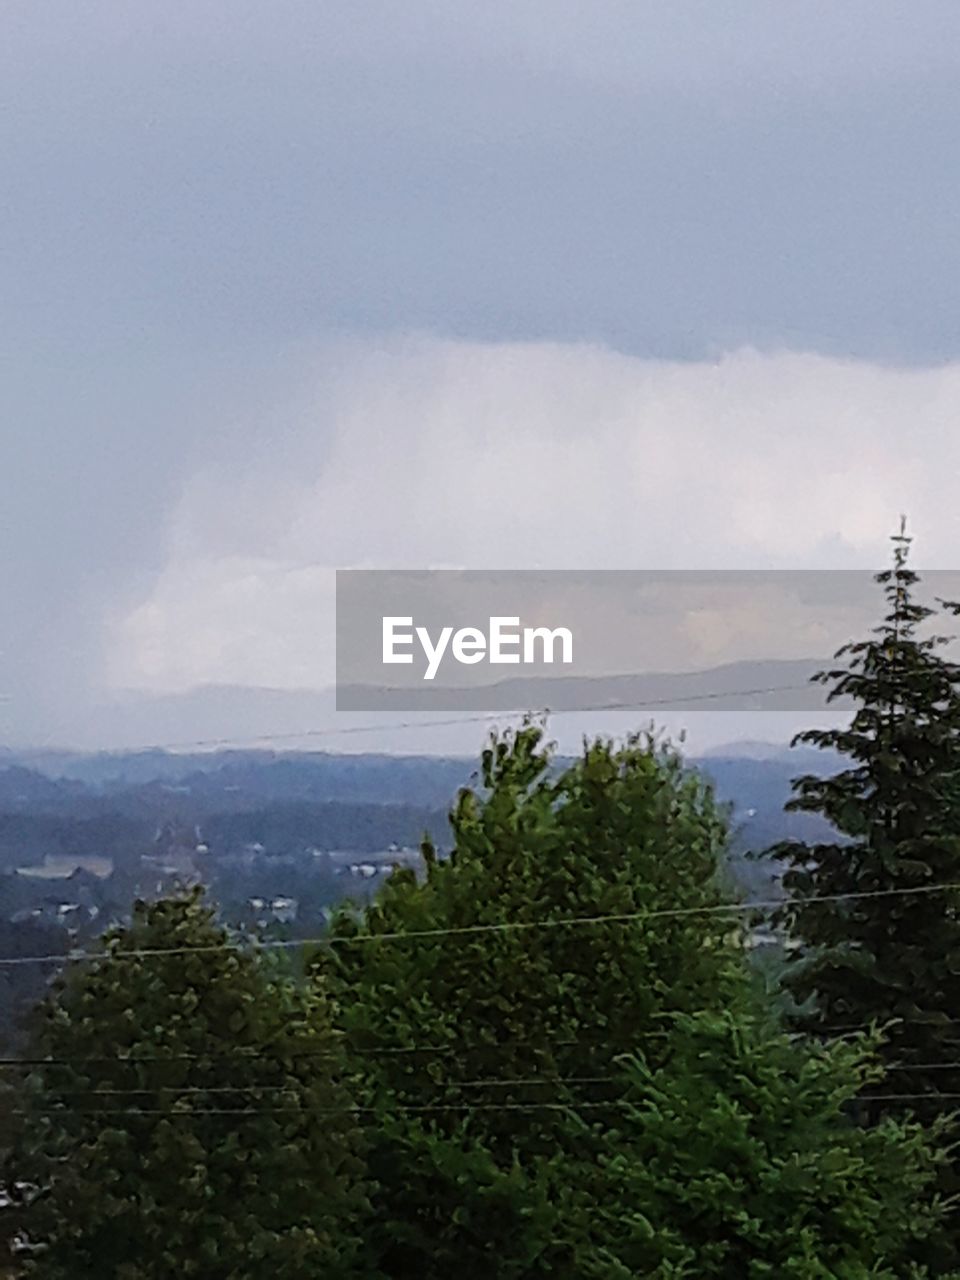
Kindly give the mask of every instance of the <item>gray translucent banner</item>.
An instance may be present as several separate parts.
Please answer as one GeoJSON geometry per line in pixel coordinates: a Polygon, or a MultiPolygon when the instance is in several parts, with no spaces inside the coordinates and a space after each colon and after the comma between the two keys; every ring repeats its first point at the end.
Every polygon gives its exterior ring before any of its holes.
{"type": "MultiPolygon", "coordinates": [[[[450,711],[656,709],[797,711],[824,708],[827,690],[810,680],[842,644],[866,638],[886,612],[885,596],[870,571],[390,571],[348,570],[337,572],[337,710],[450,711]]],[[[960,599],[960,571],[926,572],[917,594],[922,603],[960,599]]],[[[953,635],[953,618],[936,615],[924,629],[953,635]]],[[[944,651],[956,658],[959,645],[944,651]]]]}

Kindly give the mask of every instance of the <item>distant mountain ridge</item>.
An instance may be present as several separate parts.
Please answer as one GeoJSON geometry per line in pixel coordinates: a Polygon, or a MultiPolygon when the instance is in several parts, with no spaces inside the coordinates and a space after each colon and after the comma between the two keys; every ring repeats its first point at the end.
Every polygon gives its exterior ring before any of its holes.
{"type": "Polygon", "coordinates": [[[773,710],[804,710],[826,706],[826,694],[811,678],[828,664],[821,659],[735,661],[708,668],[677,672],[655,672],[592,676],[559,675],[509,678],[487,684],[452,686],[420,682],[413,688],[393,688],[365,685],[348,685],[340,689],[341,706],[359,706],[367,710],[409,709],[450,710],[508,710],[548,708],[555,711],[613,709],[645,704],[685,710],[713,700],[728,709],[773,710]]]}
{"type": "MultiPolygon", "coordinates": [[[[431,828],[438,834],[459,789],[477,780],[474,761],[456,757],[226,751],[184,755],[163,752],[29,755],[0,772],[0,822],[11,840],[44,851],[44,842],[54,829],[85,848],[109,830],[115,842],[169,820],[195,825],[231,815],[296,812],[306,832],[313,825],[319,842],[325,829],[335,830],[338,844],[349,839],[351,821],[368,830],[371,811],[418,812],[418,823],[431,814],[431,828]]],[[[829,774],[839,767],[839,757],[805,748],[793,750],[766,743],[746,743],[688,760],[713,782],[721,801],[732,804],[736,842],[753,847],[812,827],[810,816],[784,813],[794,777],[807,772],[829,774]]],[[[405,817],[402,835],[409,840],[412,828],[405,817]]],[[[826,825],[813,823],[822,835],[826,825]]]]}
{"type": "MultiPolygon", "coordinates": [[[[149,751],[155,748],[183,749],[287,744],[303,748],[318,742],[356,741],[361,748],[369,743],[391,752],[407,750],[402,729],[408,719],[416,722],[419,747],[435,754],[456,754],[458,750],[475,754],[475,735],[452,745],[450,735],[417,723],[417,713],[407,711],[410,696],[388,691],[378,709],[338,714],[335,690],[295,690],[229,685],[206,685],[179,693],[154,695],[131,690],[102,698],[91,708],[44,731],[43,738],[56,747],[31,750],[33,759],[65,750],[149,751]]],[[[809,678],[825,664],[816,659],[784,661],[738,662],[697,671],[589,677],[561,677],[504,680],[483,690],[438,688],[428,691],[424,719],[438,711],[455,721],[458,713],[532,711],[595,712],[598,724],[604,712],[635,711],[638,721],[667,711],[714,710],[734,714],[772,710],[818,712],[826,707],[824,691],[809,678]]],[[[22,742],[8,756],[23,758],[31,744],[22,742]]]]}

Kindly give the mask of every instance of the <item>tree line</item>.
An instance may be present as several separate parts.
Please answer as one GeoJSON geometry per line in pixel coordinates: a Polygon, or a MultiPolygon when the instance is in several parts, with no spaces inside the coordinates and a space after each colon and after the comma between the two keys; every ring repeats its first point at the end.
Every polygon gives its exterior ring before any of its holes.
{"type": "Polygon", "coordinates": [[[258,947],[224,928],[198,892],[135,906],[131,924],[106,934],[98,951],[63,966],[33,1020],[24,1058],[5,1064],[1,1109],[9,1207],[0,1212],[20,1272],[50,1280],[165,1280],[174,1275],[205,1280],[450,1280],[627,1280],[634,1277],[810,1280],[960,1276],[955,1113],[960,1099],[960,676],[931,625],[957,605],[921,606],[902,528],[889,569],[878,575],[887,610],[872,636],[844,648],[821,678],[835,696],[852,696],[856,711],[845,728],[801,735],[806,742],[843,753],[842,771],[797,779],[792,806],[830,819],[835,842],[778,844],[769,854],[787,868],[778,928],[791,941],[781,990],[770,992],[749,961],[754,915],[733,899],[723,872],[730,818],[709,784],[652,730],[622,743],[589,741],[578,758],[558,766],[540,724],[493,737],[451,812],[452,854],[442,859],[424,842],[424,875],[398,869],[371,903],[339,910],[322,947],[258,947]]]}

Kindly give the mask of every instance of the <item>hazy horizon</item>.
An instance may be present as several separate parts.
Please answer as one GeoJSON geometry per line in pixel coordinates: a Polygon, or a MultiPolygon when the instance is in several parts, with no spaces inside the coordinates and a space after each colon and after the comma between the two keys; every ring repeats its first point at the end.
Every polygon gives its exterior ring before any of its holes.
{"type": "MultiPolygon", "coordinates": [[[[524,714],[542,715],[546,709],[549,735],[564,752],[577,751],[584,736],[622,736],[652,725],[676,741],[684,733],[689,752],[745,741],[760,741],[784,748],[798,730],[840,722],[843,713],[811,708],[802,697],[795,709],[744,710],[736,693],[700,708],[702,685],[680,679],[643,696],[648,680],[673,682],[671,674],[625,677],[637,682],[635,695],[621,708],[603,706],[610,682],[588,678],[573,682],[564,706],[556,698],[547,703],[552,681],[527,681],[528,700],[516,703],[503,700],[499,710],[438,709],[419,712],[381,710],[337,712],[334,688],[317,691],[210,685],[176,694],[158,695],[136,691],[114,694],[101,705],[98,717],[84,716],[38,738],[6,742],[5,748],[16,754],[48,751],[113,752],[233,749],[476,756],[492,728],[519,725],[524,714]],[[664,688],[669,689],[669,705],[664,705],[664,688]]],[[[758,688],[748,663],[723,670],[724,690],[758,688]]],[[[797,664],[783,664],[792,679],[797,664]]],[[[768,666],[761,679],[772,679],[768,666]]],[[[517,682],[505,682],[506,692],[517,682]]]]}

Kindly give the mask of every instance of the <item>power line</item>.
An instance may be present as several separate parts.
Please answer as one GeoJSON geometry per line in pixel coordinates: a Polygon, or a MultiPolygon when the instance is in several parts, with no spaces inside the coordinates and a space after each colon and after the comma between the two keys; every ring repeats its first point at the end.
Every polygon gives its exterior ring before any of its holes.
{"type": "Polygon", "coordinates": [[[736,690],[714,690],[680,696],[656,698],[634,701],[612,701],[558,709],[546,707],[538,709],[520,708],[418,721],[411,720],[367,725],[344,725],[293,731],[148,744],[128,749],[128,752],[181,751],[263,743],[344,736],[367,733],[411,730],[495,722],[501,719],[536,714],[556,716],[596,712],[636,710],[734,698],[764,696],[775,693],[798,691],[809,688],[809,682],[736,690]]]}
{"type": "Polygon", "coordinates": [[[921,1063],[915,1064],[903,1062],[895,1062],[888,1065],[885,1069],[890,1072],[921,1072],[947,1070],[960,1071],[960,1061],[950,1061],[935,1063],[921,1063]]]}
{"type": "MultiPolygon", "coordinates": [[[[311,1116],[324,1115],[366,1114],[379,1115],[384,1109],[372,1106],[358,1106],[335,1108],[314,1108],[298,1106],[274,1108],[222,1108],[180,1110],[127,1108],[123,1109],[49,1108],[37,1111],[22,1109],[12,1111],[14,1115],[35,1117],[39,1115],[64,1115],[109,1117],[146,1116],[173,1119],[218,1115],[250,1118],[261,1115],[296,1114],[311,1116]]],[[[556,1111],[575,1111],[622,1106],[623,1099],[611,1099],[607,1101],[519,1103],[508,1102],[485,1103],[404,1105],[389,1108],[390,1114],[467,1113],[486,1111],[511,1112],[556,1111]]]]}
{"type": "MultiPolygon", "coordinates": [[[[645,910],[604,915],[523,921],[506,921],[440,928],[300,939],[252,941],[252,951],[285,950],[311,946],[318,947],[416,940],[431,938],[479,935],[537,929],[571,928],[636,923],[647,920],[787,910],[796,909],[814,903],[838,903],[862,900],[874,900],[933,893],[960,891],[960,881],[943,884],[830,894],[810,895],[801,899],[778,898],[748,902],[645,910]]],[[[195,947],[179,947],[97,951],[76,951],[60,954],[0,958],[0,968],[49,963],[59,964],[103,960],[135,960],[186,955],[242,953],[244,949],[239,943],[227,942],[195,947]]]]}
{"type": "MultiPolygon", "coordinates": [[[[157,1093],[192,1094],[233,1094],[250,1092],[267,1093],[298,1093],[298,1084],[270,1084],[197,1086],[157,1086],[138,1089],[103,1088],[64,1090],[51,1090],[61,1097],[115,1096],[122,1097],[140,1096],[157,1093]]],[[[449,1090],[501,1088],[576,1086],[622,1083],[620,1076],[596,1076],[554,1077],[549,1076],[508,1078],[489,1077],[457,1082],[431,1082],[436,1089],[449,1090]]]]}
{"type": "Polygon", "coordinates": [[[948,1100],[960,1100],[960,1092],[932,1092],[928,1093],[904,1093],[870,1094],[859,1095],[858,1100],[865,1102],[883,1101],[948,1100]]]}
{"type": "MultiPolygon", "coordinates": [[[[73,1068],[92,1065],[135,1066],[142,1064],[206,1061],[274,1061],[273,1056],[266,1050],[243,1051],[242,1047],[227,1053],[188,1053],[89,1057],[73,1059],[0,1057],[0,1069],[33,1069],[60,1066],[73,1068]]],[[[441,1056],[462,1056],[493,1051],[501,1052],[506,1048],[520,1046],[538,1053],[581,1046],[584,1041],[575,1039],[548,1042],[544,1047],[532,1047],[525,1041],[514,1039],[486,1045],[458,1046],[444,1045],[355,1047],[347,1046],[339,1052],[332,1048],[316,1050],[298,1050],[277,1046],[277,1054],[287,1058],[330,1058],[336,1060],[344,1053],[366,1056],[392,1056],[430,1054],[441,1056]]],[[[639,1041],[666,1038],[671,1034],[666,1030],[636,1032],[632,1038],[639,1041]]]]}
{"type": "MultiPolygon", "coordinates": [[[[141,1097],[145,1095],[167,1093],[180,1095],[258,1093],[297,1093],[300,1086],[295,1082],[290,1084],[205,1085],[149,1086],[140,1089],[126,1088],[100,1088],[64,1090],[52,1090],[61,1097],[141,1097]]],[[[437,1090],[454,1091],[473,1089],[512,1088],[579,1087],[623,1083],[623,1077],[616,1075],[562,1077],[542,1076],[510,1078],[488,1077],[462,1081],[429,1081],[437,1090]]],[[[960,1070],[960,1062],[914,1064],[894,1063],[887,1065],[886,1072],[917,1072],[921,1071],[960,1070]]],[[[879,1098],[933,1096],[944,1098],[960,1097],[956,1094],[938,1092],[934,1094],[898,1095],[864,1095],[870,1099],[879,1098]]]]}
{"type": "MultiPolygon", "coordinates": [[[[127,1067],[197,1061],[258,1062],[277,1063],[270,1053],[263,1050],[249,1053],[145,1055],[136,1057],[41,1058],[28,1059],[11,1057],[0,1058],[0,1069],[32,1071],[43,1068],[68,1068],[73,1070],[94,1065],[127,1067]]],[[[331,1049],[308,1051],[282,1050],[284,1058],[327,1059],[340,1063],[349,1053],[363,1056],[403,1054],[429,1054],[462,1058],[489,1051],[501,1052],[505,1049],[520,1045],[532,1052],[540,1054],[558,1049],[582,1047],[584,1040],[554,1041],[541,1047],[514,1040],[486,1046],[416,1046],[400,1048],[351,1048],[341,1053],[331,1049]]],[[[490,1078],[441,1086],[462,1088],[501,1083],[514,1085],[545,1083],[602,1083],[610,1077],[570,1078],[540,1076],[521,1080],[501,1081],[490,1078]]],[[[234,1086],[157,1086],[128,1090],[110,1089],[105,1092],[137,1094],[159,1090],[175,1091],[223,1092],[242,1091],[248,1088],[274,1088],[285,1090],[296,1086],[276,1085],[238,1085],[234,1086]]],[[[892,1062],[885,1065],[887,1072],[910,1072],[952,1070],[960,1071],[960,1060],[931,1063],[892,1062]]],[[[640,1042],[651,1039],[670,1038],[670,1031],[637,1032],[631,1039],[640,1042]]],[[[856,1028],[848,1028],[847,1033],[871,1031],[874,1024],[863,1024],[856,1028]]],[[[780,1032],[791,1039],[806,1039],[802,1032],[780,1032]]],[[[74,1091],[84,1093],[104,1091],[95,1089],[74,1091]]]]}
{"type": "MultiPolygon", "coordinates": [[[[313,1108],[306,1106],[269,1108],[252,1107],[240,1108],[200,1108],[178,1109],[150,1108],[73,1108],[59,1107],[36,1110],[16,1109],[12,1115],[35,1118],[39,1115],[112,1118],[145,1117],[172,1120],[214,1116],[223,1116],[253,1118],[266,1115],[332,1116],[337,1115],[382,1115],[384,1108],[374,1106],[351,1106],[332,1108],[313,1108]]],[[[391,1106],[386,1109],[391,1115],[420,1114],[470,1114],[489,1111],[506,1112],[571,1112],[620,1108],[626,1105],[643,1105],[643,1096],[634,1100],[622,1095],[617,1099],[557,1102],[438,1103],[391,1106]]],[[[894,1093],[850,1096],[844,1103],[897,1102],[939,1102],[960,1100],[960,1092],[944,1093],[894,1093]]]]}

